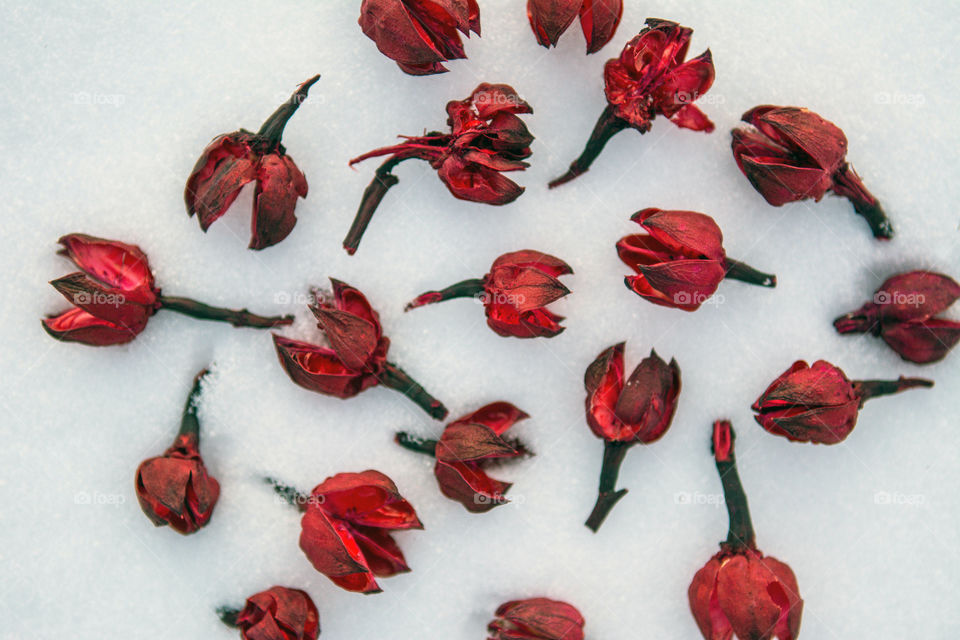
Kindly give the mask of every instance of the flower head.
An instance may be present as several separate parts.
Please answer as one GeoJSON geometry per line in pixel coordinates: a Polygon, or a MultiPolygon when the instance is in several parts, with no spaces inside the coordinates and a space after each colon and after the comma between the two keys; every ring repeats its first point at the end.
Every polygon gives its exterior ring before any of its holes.
{"type": "Polygon", "coordinates": [[[316,606],[306,591],[279,586],[275,586],[248,598],[243,609],[238,612],[230,612],[230,625],[240,628],[243,640],[315,640],[320,636],[319,616],[316,606]]]}
{"type": "Polygon", "coordinates": [[[527,0],[527,15],[538,43],[545,47],[556,46],[560,37],[578,15],[586,42],[588,54],[597,52],[607,44],[615,33],[622,15],[623,5],[622,0],[527,0]]]}
{"type": "Polygon", "coordinates": [[[567,603],[540,597],[506,602],[496,609],[496,618],[488,624],[489,640],[583,640],[584,635],[583,629],[585,622],[579,611],[573,606],[567,603]]]}

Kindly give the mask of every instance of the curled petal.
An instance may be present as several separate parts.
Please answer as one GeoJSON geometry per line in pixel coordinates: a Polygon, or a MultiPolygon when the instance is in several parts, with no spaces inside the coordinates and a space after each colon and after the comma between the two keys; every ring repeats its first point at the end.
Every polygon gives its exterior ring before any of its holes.
{"type": "MultiPolygon", "coordinates": [[[[673,117],[682,107],[690,105],[709,90],[714,80],[714,68],[711,51],[707,49],[703,54],[679,65],[666,74],[654,93],[654,98],[658,111],[669,117],[673,117]]],[[[709,131],[713,128],[711,123],[709,131]]]]}
{"type": "Polygon", "coordinates": [[[677,211],[648,208],[634,214],[631,219],[646,228],[652,236],[675,253],[680,253],[692,258],[703,257],[720,261],[726,257],[722,246],[723,238],[721,230],[712,217],[698,212],[690,211],[677,211]]]}
{"type": "Polygon", "coordinates": [[[743,120],[751,123],[772,139],[786,146],[800,151],[811,159],[814,165],[832,175],[842,163],[847,152],[847,140],[842,131],[832,123],[815,113],[803,108],[762,106],[749,111],[743,115],[743,120]]]}
{"type": "Polygon", "coordinates": [[[882,329],[881,338],[905,360],[922,364],[940,361],[960,340],[960,322],[934,318],[927,321],[899,323],[882,329]]]}
{"type": "Polygon", "coordinates": [[[480,513],[485,512],[508,501],[504,496],[512,484],[495,480],[486,475],[478,466],[462,462],[438,460],[435,467],[435,475],[441,492],[447,497],[460,502],[469,512],[480,513]]]}
{"type": "Polygon", "coordinates": [[[545,337],[553,337],[563,332],[565,328],[559,324],[564,318],[544,308],[539,308],[519,313],[513,305],[505,304],[490,304],[485,306],[488,326],[499,335],[506,337],[528,338],[545,337]]]}
{"type": "MultiPolygon", "coordinates": [[[[648,444],[660,438],[668,429],[674,414],[681,386],[680,371],[675,359],[668,365],[652,350],[651,354],[640,363],[626,382],[615,405],[614,412],[616,416],[629,429],[629,437],[648,444]]],[[[627,439],[625,433],[620,433],[618,439],[627,439]]]]}
{"type": "Polygon", "coordinates": [[[262,158],[257,169],[257,189],[254,198],[252,225],[253,232],[249,248],[258,250],[274,245],[287,237],[296,224],[295,208],[298,197],[305,198],[307,194],[307,186],[306,179],[288,155],[268,154],[262,158]]]}
{"type": "Polygon", "coordinates": [[[316,504],[308,504],[301,522],[302,529],[299,544],[301,548],[314,567],[344,589],[366,593],[376,593],[380,590],[361,550],[348,526],[338,519],[328,517],[316,504]]]}
{"type": "Polygon", "coordinates": [[[367,369],[378,345],[377,328],[367,320],[348,312],[316,305],[313,310],[318,321],[318,325],[324,332],[338,358],[348,369],[358,372],[367,369]]]}
{"type": "Polygon", "coordinates": [[[583,0],[580,10],[580,22],[587,46],[587,54],[595,53],[604,47],[614,35],[621,19],[623,7],[623,0],[583,0]]]}
{"type": "Polygon", "coordinates": [[[531,250],[522,250],[501,255],[493,263],[492,270],[502,267],[518,267],[535,268],[556,278],[562,275],[572,274],[573,270],[567,263],[551,255],[531,250]]]}
{"type": "Polygon", "coordinates": [[[569,294],[570,290],[557,279],[545,272],[535,268],[511,267],[494,268],[486,279],[485,286],[491,297],[491,302],[497,304],[511,304],[519,313],[543,307],[569,294]]]}
{"type": "Polygon", "coordinates": [[[463,58],[462,46],[457,56],[456,47],[459,43],[459,37],[453,32],[457,44],[437,42],[425,26],[418,21],[418,16],[413,15],[406,3],[393,0],[364,0],[361,6],[361,13],[359,23],[364,34],[373,41],[381,52],[398,63],[405,72],[418,71],[417,75],[447,71],[440,63],[447,59],[463,58]]]}
{"type": "Polygon", "coordinates": [[[482,83],[476,87],[467,100],[476,110],[481,120],[489,120],[498,113],[505,112],[514,114],[533,113],[532,107],[518,95],[516,91],[510,86],[505,84],[498,84],[482,83]]]}
{"type": "Polygon", "coordinates": [[[154,283],[147,257],[139,247],[115,241],[107,240],[82,234],[69,234],[60,238],[59,242],[63,247],[61,252],[68,256],[79,268],[92,277],[113,288],[123,290],[130,301],[152,304],[156,298],[153,288],[154,283]]]}
{"type": "Polygon", "coordinates": [[[768,592],[768,586],[776,581],[775,576],[759,560],[749,561],[747,556],[738,554],[723,560],[718,574],[717,583],[718,603],[734,632],[740,638],[748,638],[758,640],[768,640],[773,637],[774,630],[782,612],[768,592]]]}
{"type": "Polygon", "coordinates": [[[512,202],[522,194],[525,189],[496,171],[487,167],[473,163],[466,164],[456,157],[452,156],[446,159],[438,171],[439,176],[454,197],[464,200],[495,205],[504,205],[512,202]]]}
{"type": "Polygon", "coordinates": [[[638,266],[640,275],[628,278],[628,284],[634,291],[657,304],[692,311],[696,309],[714,293],[725,274],[724,266],[717,260],[677,260],[648,266],[642,265],[638,266]]]}
{"type": "Polygon", "coordinates": [[[436,447],[436,458],[441,461],[448,462],[466,462],[478,460],[519,456],[520,452],[508,443],[491,428],[482,424],[470,423],[452,423],[444,431],[436,447]]]}
{"type": "Polygon", "coordinates": [[[614,411],[624,384],[624,363],[623,356],[625,344],[621,342],[607,349],[598,356],[585,372],[584,384],[587,392],[586,404],[587,420],[591,429],[596,436],[606,440],[615,440],[623,426],[614,411]]]}
{"type": "Polygon", "coordinates": [[[378,577],[387,577],[411,571],[401,550],[388,531],[377,528],[357,526],[353,528],[354,537],[372,573],[378,577]]]}
{"type": "Polygon", "coordinates": [[[257,178],[257,159],[250,146],[250,133],[238,132],[217,137],[207,146],[191,172],[186,185],[184,196],[187,212],[191,216],[197,213],[202,230],[206,231],[212,223],[224,214],[239,194],[242,187],[257,178]]]}
{"type": "Polygon", "coordinates": [[[527,0],[527,14],[532,28],[539,44],[545,47],[556,46],[560,36],[569,26],[580,11],[584,0],[527,0]]]}
{"type": "Polygon", "coordinates": [[[584,619],[578,610],[568,603],[544,598],[533,598],[525,600],[513,601],[502,604],[495,613],[500,619],[490,624],[490,631],[500,632],[496,640],[529,639],[552,640],[583,640],[584,636],[583,628],[585,623],[584,619]]]}
{"type": "Polygon", "coordinates": [[[393,529],[423,528],[412,506],[400,495],[396,486],[390,478],[377,471],[369,470],[361,473],[341,473],[326,479],[323,483],[315,487],[311,493],[312,497],[320,497],[318,501],[326,512],[355,525],[393,529]]]}
{"type": "Polygon", "coordinates": [[[781,206],[787,203],[810,198],[819,201],[832,185],[832,179],[830,174],[819,168],[799,167],[786,164],[779,158],[754,158],[743,156],[739,161],[745,175],[757,191],[773,206],[781,206]]]}
{"type": "Polygon", "coordinates": [[[378,338],[382,334],[379,316],[369,303],[364,294],[354,287],[334,278],[330,278],[333,289],[334,301],[337,309],[348,312],[366,320],[376,326],[378,338]]]}
{"type": "Polygon", "coordinates": [[[670,118],[673,123],[680,127],[696,131],[704,131],[708,133],[713,131],[715,127],[712,121],[696,106],[687,104],[683,106],[673,114],[670,118]]]}
{"type": "Polygon", "coordinates": [[[143,328],[137,330],[117,325],[92,315],[80,308],[73,308],[57,316],[47,318],[42,321],[44,330],[55,339],[66,342],[78,342],[94,346],[110,346],[131,342],[143,328]]]}
{"type": "Polygon", "coordinates": [[[378,383],[374,376],[350,369],[343,364],[333,350],[290,339],[274,334],[273,339],[281,365],[293,382],[309,390],[342,398],[348,398],[356,395],[365,389],[378,383]]]}
{"type": "Polygon", "coordinates": [[[754,405],[755,409],[765,410],[774,408],[834,406],[844,404],[857,398],[852,385],[843,371],[826,361],[820,360],[809,366],[803,361],[797,361],[771,385],[754,405]]]}
{"type": "Polygon", "coordinates": [[[154,308],[127,301],[126,297],[121,290],[107,288],[82,273],[78,272],[50,282],[68,301],[90,314],[117,326],[127,328],[136,334],[144,329],[154,308]]]}
{"type": "Polygon", "coordinates": [[[489,404],[450,423],[450,426],[462,424],[476,424],[483,425],[491,429],[496,435],[502,435],[517,422],[529,418],[528,414],[510,403],[501,401],[489,404]]]}
{"type": "Polygon", "coordinates": [[[874,301],[880,308],[883,321],[898,320],[920,320],[930,318],[948,309],[960,296],[960,285],[947,275],[926,271],[913,271],[891,277],[882,284],[874,296],[874,301]]]}

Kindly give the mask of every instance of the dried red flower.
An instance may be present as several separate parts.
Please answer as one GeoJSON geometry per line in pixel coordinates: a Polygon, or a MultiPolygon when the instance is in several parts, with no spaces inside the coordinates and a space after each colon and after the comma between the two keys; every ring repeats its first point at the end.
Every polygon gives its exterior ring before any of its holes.
{"type": "Polygon", "coordinates": [[[742,640],[796,640],[799,631],[803,606],[795,575],[788,565],[770,556],[765,556],[757,549],[747,501],[737,470],[733,448],[734,434],[729,421],[716,421],[713,427],[713,447],[716,466],[722,481],[730,525],[727,540],[720,544],[720,551],[697,572],[688,590],[690,609],[705,640],[728,640],[734,635],[742,640]]]}
{"type": "Polygon", "coordinates": [[[244,310],[237,311],[213,307],[186,298],[162,296],[154,281],[146,255],[137,246],[76,233],[62,236],[58,242],[64,247],[58,253],[69,257],[81,270],[49,283],[75,306],[61,314],[48,317],[41,322],[47,333],[59,341],[84,343],[93,346],[109,346],[130,342],[145,329],[149,318],[160,309],[168,309],[196,318],[228,322],[238,327],[268,328],[292,323],[292,316],[262,317],[244,310]]]}
{"type": "Polygon", "coordinates": [[[623,7],[623,0],[527,0],[527,15],[538,43],[545,47],[556,46],[560,37],[578,14],[587,46],[587,54],[595,53],[605,46],[614,35],[621,19],[623,7]]]}
{"type": "Polygon", "coordinates": [[[252,233],[249,249],[260,250],[278,243],[287,237],[296,224],[295,208],[298,198],[306,198],[308,189],[306,179],[281,143],[284,127],[306,97],[310,87],[320,79],[318,75],[301,84],[288,101],[283,103],[263,124],[257,134],[243,129],[214,138],[204,150],[191,172],[186,184],[184,196],[187,211],[190,216],[197,214],[201,229],[205,231],[225,213],[247,183],[256,180],[256,190],[253,201],[252,233]]]}
{"type": "Polygon", "coordinates": [[[763,286],[776,287],[776,276],[762,273],[741,262],[727,258],[722,245],[722,232],[714,220],[705,214],[691,211],[674,211],[648,208],[634,214],[630,219],[641,226],[649,233],[624,236],[616,245],[621,260],[635,271],[637,275],[624,277],[626,286],[642,297],[658,305],[694,311],[712,295],[725,277],[763,286]]]}
{"type": "Polygon", "coordinates": [[[392,480],[378,471],[369,470],[361,473],[341,473],[328,478],[314,489],[309,496],[298,497],[297,502],[304,512],[299,545],[314,567],[343,589],[365,593],[376,593],[381,591],[374,577],[387,577],[410,570],[398,545],[390,535],[392,531],[423,528],[413,508],[401,495],[392,480]]]}
{"type": "Polygon", "coordinates": [[[434,418],[443,419],[447,414],[447,409],[397,366],[386,360],[391,341],[383,334],[379,316],[359,290],[331,277],[332,291],[330,295],[314,291],[315,303],[310,307],[327,339],[329,347],[315,345],[274,334],[273,339],[281,365],[294,383],[308,390],[345,399],[355,396],[367,388],[380,384],[403,393],[434,418]]]}
{"type": "Polygon", "coordinates": [[[492,464],[528,455],[529,451],[519,442],[507,440],[503,435],[515,423],[530,416],[508,402],[494,402],[448,424],[439,440],[420,439],[404,432],[397,433],[396,442],[407,449],[434,456],[436,460],[435,473],[441,492],[446,496],[461,503],[469,511],[481,514],[509,501],[504,496],[512,484],[490,478],[484,469],[492,464]]]}
{"type": "Polygon", "coordinates": [[[489,640],[583,640],[584,636],[583,628],[586,621],[574,606],[564,602],[543,598],[531,598],[523,600],[511,601],[502,604],[496,611],[496,618],[488,624],[489,640]]]}
{"type": "Polygon", "coordinates": [[[501,336],[522,338],[553,337],[565,330],[559,323],[564,319],[549,311],[545,306],[571,293],[557,278],[562,275],[572,274],[573,270],[563,261],[551,255],[529,250],[523,250],[502,255],[495,260],[489,273],[480,279],[470,279],[457,283],[439,291],[430,291],[422,294],[405,306],[405,310],[460,297],[475,297],[483,303],[489,327],[501,336]]]}
{"type": "Polygon", "coordinates": [[[875,237],[884,241],[893,237],[893,228],[875,197],[868,192],[858,175],[846,161],[847,139],[838,127],[815,113],[803,108],[762,105],[743,113],[742,120],[753,127],[732,130],[732,151],[739,168],[759,193],[774,207],[811,198],[818,202],[827,191],[849,199],[857,213],[867,220],[875,237]]]}
{"type": "Polygon", "coordinates": [[[674,359],[667,365],[654,351],[639,364],[628,379],[624,379],[625,369],[623,356],[625,343],[621,342],[603,351],[586,370],[584,382],[587,393],[586,402],[586,418],[592,433],[604,441],[604,453],[597,501],[586,523],[587,527],[596,532],[615,504],[627,493],[627,489],[615,490],[619,470],[628,448],[638,443],[651,444],[663,436],[672,421],[681,387],[680,369],[674,359]]]}
{"type": "Polygon", "coordinates": [[[586,172],[612,136],[626,128],[634,128],[642,134],[649,130],[656,115],[664,115],[679,127],[708,132],[714,131],[714,124],[692,103],[709,90],[714,80],[714,68],[710,49],[695,58],[685,61],[693,31],[674,22],[652,18],[648,18],[644,29],[625,46],[619,57],[608,61],[604,69],[605,91],[608,104],[595,126],[584,151],[571,165],[565,174],[549,183],[550,189],[563,184],[586,172]]]}
{"type": "Polygon", "coordinates": [[[465,100],[448,102],[446,109],[451,132],[446,134],[434,131],[418,137],[404,136],[405,141],[399,144],[374,150],[351,160],[350,165],[378,156],[389,156],[376,171],[374,179],[367,187],[355,218],[343,245],[349,255],[354,253],[377,207],[389,189],[400,181],[391,172],[396,165],[405,160],[416,158],[428,161],[453,196],[462,200],[493,205],[504,205],[514,201],[525,189],[501,174],[525,169],[528,165],[524,160],[531,155],[529,146],[534,139],[523,122],[516,114],[533,113],[531,108],[509,85],[481,83],[465,100]]]}
{"type": "Polygon", "coordinates": [[[947,275],[926,271],[911,271],[888,278],[875,293],[871,302],[867,302],[859,309],[836,319],[833,324],[839,333],[870,333],[881,338],[905,360],[921,364],[939,361],[960,341],[960,322],[936,317],[951,306],[960,296],[960,285],[947,275]]]}
{"type": "Polygon", "coordinates": [[[394,60],[403,71],[412,75],[427,75],[447,72],[442,62],[466,58],[459,32],[469,38],[470,31],[480,35],[480,14],[476,0],[362,0],[359,24],[364,34],[376,43],[377,48],[386,56],[394,60]]]}
{"type": "Polygon", "coordinates": [[[217,612],[226,625],[241,629],[241,637],[245,640],[315,640],[320,636],[319,616],[316,606],[306,591],[279,586],[274,586],[267,590],[256,594],[248,598],[242,611],[222,608],[217,612]]]}
{"type": "Polygon", "coordinates": [[[142,462],[136,472],[135,489],[139,504],[145,515],[157,526],[169,525],[173,530],[184,535],[194,533],[209,522],[220,492],[218,481],[209,475],[199,452],[199,423],[196,406],[201,390],[201,380],[208,371],[204,370],[197,375],[182,415],[181,428],[173,444],[162,456],[150,458],[142,462]]]}
{"type": "Polygon", "coordinates": [[[785,437],[793,441],[833,444],[843,441],[855,427],[859,410],[868,399],[892,394],[915,387],[932,387],[934,383],[927,379],[901,377],[895,381],[877,380],[850,381],[839,368],[823,360],[817,361],[811,366],[802,360],[796,362],[773,382],[751,407],[757,414],[754,419],[768,432],[785,437]]]}

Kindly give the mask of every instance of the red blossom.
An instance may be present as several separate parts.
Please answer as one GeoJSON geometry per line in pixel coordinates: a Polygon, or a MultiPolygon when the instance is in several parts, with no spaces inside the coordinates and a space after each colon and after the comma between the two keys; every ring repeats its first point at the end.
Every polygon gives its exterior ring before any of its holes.
{"type": "Polygon", "coordinates": [[[200,381],[207,372],[203,370],[196,378],[184,409],[180,431],[172,446],[161,457],[154,457],[143,461],[137,469],[135,487],[137,498],[143,512],[157,526],[168,525],[180,534],[190,534],[197,531],[209,522],[220,492],[218,481],[209,476],[199,452],[199,424],[195,405],[201,390],[200,381]]]}
{"type": "Polygon", "coordinates": [[[705,214],[691,211],[673,211],[648,208],[634,214],[631,219],[645,229],[648,233],[625,236],[616,245],[621,260],[635,271],[637,275],[625,277],[626,286],[642,297],[658,305],[694,311],[715,292],[721,280],[727,277],[763,286],[776,287],[776,277],[759,272],[743,263],[727,258],[722,245],[722,232],[714,220],[705,214]]]}
{"type": "Polygon", "coordinates": [[[867,400],[878,396],[891,394],[915,387],[932,387],[934,382],[925,379],[900,377],[897,381],[869,380],[851,382],[839,368],[823,360],[817,361],[811,366],[802,360],[796,362],[772,383],[753,405],[756,420],[767,432],[785,437],[793,441],[833,444],[843,441],[855,427],[859,410],[867,400]]]}
{"type": "Polygon", "coordinates": [[[355,252],[365,230],[384,195],[399,180],[391,172],[396,165],[407,159],[416,158],[429,162],[453,196],[462,200],[493,205],[504,205],[514,201],[525,189],[504,176],[504,172],[523,170],[529,165],[523,161],[531,155],[529,146],[534,138],[517,114],[532,113],[531,107],[508,85],[482,83],[465,100],[448,102],[446,109],[451,133],[431,132],[423,136],[407,137],[399,144],[374,150],[351,160],[351,165],[373,157],[389,156],[376,171],[374,179],[366,189],[352,226],[344,242],[344,247],[350,255],[355,252]]]}
{"type": "Polygon", "coordinates": [[[875,293],[871,302],[867,302],[859,309],[836,319],[833,324],[839,333],[870,333],[880,337],[905,360],[922,364],[940,361],[960,340],[960,322],[936,316],[948,309],[960,296],[960,285],[947,275],[926,271],[912,271],[888,278],[875,293]]]}
{"type": "Polygon", "coordinates": [[[588,55],[597,52],[607,44],[615,33],[621,19],[623,8],[623,0],[527,0],[527,15],[538,43],[545,47],[556,46],[560,37],[578,15],[586,42],[588,55]]]}
{"type": "Polygon", "coordinates": [[[314,567],[343,589],[365,593],[376,593],[381,591],[375,577],[387,577],[410,570],[398,545],[391,536],[392,531],[423,528],[412,506],[401,496],[392,480],[378,471],[369,470],[361,473],[341,473],[329,478],[314,488],[306,502],[299,545],[314,567]]]}
{"type": "Polygon", "coordinates": [[[281,366],[294,383],[309,390],[341,398],[351,398],[369,387],[381,384],[404,393],[432,416],[440,420],[447,415],[447,409],[397,366],[387,361],[390,340],[383,334],[379,316],[359,290],[331,277],[332,294],[326,295],[315,291],[316,302],[310,307],[330,346],[321,346],[288,338],[274,334],[273,339],[281,366]]]}
{"type": "Polygon", "coordinates": [[[496,610],[496,618],[488,624],[489,640],[583,640],[584,636],[583,628],[586,621],[574,606],[564,602],[540,597],[522,600],[510,601],[503,604],[496,610]]]}
{"type": "Polygon", "coordinates": [[[710,89],[714,79],[714,68],[710,49],[696,57],[686,61],[687,52],[693,31],[674,22],[652,18],[648,18],[644,29],[624,47],[619,57],[607,61],[604,71],[605,91],[608,104],[597,122],[584,151],[564,175],[550,182],[551,188],[561,185],[586,172],[612,136],[625,128],[634,128],[642,134],[649,130],[656,115],[663,115],[680,127],[710,133],[714,128],[713,123],[693,103],[710,89]]]}
{"type": "Polygon", "coordinates": [[[319,74],[301,84],[297,91],[268,118],[256,134],[244,129],[216,137],[204,150],[188,178],[184,195],[187,212],[191,216],[197,214],[201,229],[205,231],[225,213],[247,183],[257,181],[253,202],[252,235],[249,248],[258,250],[274,245],[287,237],[296,224],[295,207],[298,198],[306,198],[308,189],[306,179],[281,143],[284,127],[306,97],[310,87],[319,80],[319,74]]]}
{"type": "Polygon", "coordinates": [[[774,207],[811,198],[818,202],[828,191],[851,200],[856,212],[867,220],[875,237],[882,240],[891,239],[894,230],[875,197],[869,193],[852,167],[846,162],[847,138],[837,126],[805,108],[762,105],[743,113],[742,120],[753,126],[732,130],[732,151],[739,168],[759,193],[774,207]]]}
{"type": "Polygon", "coordinates": [[[248,598],[243,609],[239,611],[221,610],[221,617],[224,622],[241,630],[241,637],[245,640],[315,640],[320,636],[319,616],[316,606],[306,591],[279,586],[274,586],[267,590],[256,594],[248,598]]]}
{"type": "Polygon", "coordinates": [[[506,337],[530,338],[539,337],[553,337],[560,334],[564,329],[559,323],[564,319],[545,308],[551,303],[571,293],[558,279],[559,276],[574,273],[568,264],[553,256],[532,250],[522,250],[502,255],[495,260],[489,273],[482,278],[462,281],[439,291],[430,291],[420,295],[406,306],[406,310],[458,297],[475,297],[482,301],[485,310],[488,326],[499,335],[506,337]]]}
{"type": "Polygon", "coordinates": [[[471,31],[480,36],[480,21],[479,8],[476,0],[362,0],[359,24],[364,34],[376,43],[377,48],[386,56],[394,60],[403,71],[412,75],[426,75],[447,72],[442,63],[450,60],[466,58],[460,34],[469,37],[471,31]]]}

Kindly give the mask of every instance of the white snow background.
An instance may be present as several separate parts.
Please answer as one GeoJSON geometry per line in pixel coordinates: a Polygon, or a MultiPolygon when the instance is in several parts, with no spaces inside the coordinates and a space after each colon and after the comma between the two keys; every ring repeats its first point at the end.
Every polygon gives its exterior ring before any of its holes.
{"type": "Polygon", "coordinates": [[[480,0],[483,36],[465,42],[469,60],[450,62],[450,74],[407,77],[360,32],[358,1],[133,3],[117,2],[2,2],[2,317],[0,638],[231,638],[213,611],[275,584],[304,588],[319,606],[324,639],[482,638],[498,603],[538,595],[570,601],[582,611],[591,640],[699,637],[687,604],[686,586],[725,536],[727,521],[709,448],[710,422],[729,417],[738,431],[737,454],[761,549],[794,568],[804,600],[804,638],[948,638],[960,631],[960,471],[957,436],[960,352],[923,368],[905,362],[876,338],[837,335],[830,321],[864,302],[887,276],[922,267],[960,277],[958,5],[947,2],[628,2],[617,36],[601,53],[587,57],[577,23],[549,52],[536,44],[520,0],[480,0]],[[296,312],[298,323],[283,334],[308,339],[320,335],[297,296],[332,275],[360,288],[379,311],[396,361],[451,409],[451,419],[497,399],[511,401],[533,416],[513,429],[538,454],[493,474],[514,483],[510,505],[476,516],[438,493],[430,460],[392,444],[395,429],[436,436],[442,427],[394,391],[377,388],[344,402],[295,387],[279,367],[269,333],[160,312],[132,344],[107,349],[57,343],[41,330],[40,317],[66,308],[48,281],[74,270],[57,252],[56,238],[72,231],[117,239],[143,247],[164,292],[262,313],[296,312]],[[444,127],[446,101],[464,98],[481,81],[509,83],[536,109],[525,120],[536,137],[529,171],[512,176],[528,189],[514,204],[499,208],[455,200],[424,162],[404,162],[354,258],[340,246],[377,160],[348,169],[347,159],[406,135],[444,127]],[[269,473],[307,491],[330,474],[372,468],[387,473],[416,508],[427,528],[396,535],[413,572],[379,581],[385,592],[367,597],[341,590],[313,569],[298,547],[299,516],[258,480],[269,473]],[[545,187],[578,154],[603,107],[602,68],[649,16],[671,19],[695,29],[690,55],[712,48],[717,82],[699,104],[718,127],[711,135],[679,129],[661,117],[646,136],[627,129],[615,137],[589,173],[553,192],[545,187]],[[897,238],[881,244],[843,198],[771,208],[750,186],[731,158],[729,132],[746,109],[761,103],[808,106],[846,131],[850,160],[893,220],[897,238]],[[261,252],[248,251],[252,185],[206,235],[185,212],[181,193],[189,170],[211,137],[243,127],[254,130],[303,80],[324,75],[286,129],[284,144],[309,181],[309,196],[297,204],[298,225],[285,242],[261,252]],[[618,485],[631,489],[596,536],[582,526],[596,495],[602,445],[584,424],[582,372],[602,349],[625,338],[630,369],[653,347],[682,368],[683,388],[672,428],[659,443],[630,450],[618,485]],[[719,221],[729,255],[779,277],[774,290],[725,281],[717,303],[690,314],[649,304],[626,289],[614,242],[637,229],[628,216],[647,206],[703,211],[719,221]],[[937,387],[870,401],[852,435],[839,446],[801,445],[771,436],[754,424],[749,407],[769,382],[797,359],[829,359],[855,378],[930,376],[937,387]],[[402,304],[423,291],[484,274],[497,255],[524,247],[555,254],[572,264],[571,295],[556,305],[568,329],[556,339],[506,340],[488,330],[479,305],[463,299],[404,313],[402,304]],[[210,525],[189,538],[152,525],[139,510],[132,485],[137,464],[170,446],[193,375],[212,364],[201,400],[202,455],[223,491],[210,525]]]}

